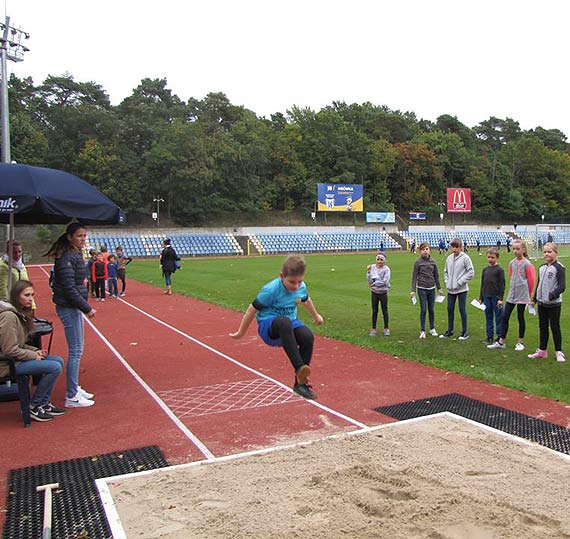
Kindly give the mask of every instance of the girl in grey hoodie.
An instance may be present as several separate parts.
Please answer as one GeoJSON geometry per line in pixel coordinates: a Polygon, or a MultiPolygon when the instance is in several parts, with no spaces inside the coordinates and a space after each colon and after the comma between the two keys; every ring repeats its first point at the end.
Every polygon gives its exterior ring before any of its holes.
{"type": "Polygon", "coordinates": [[[386,258],[384,254],[380,253],[376,255],[376,264],[367,266],[367,279],[371,293],[372,317],[372,328],[369,335],[376,336],[376,329],[379,306],[380,303],[382,309],[384,328],[383,332],[384,336],[390,336],[388,306],[388,290],[390,287],[391,272],[389,267],[385,264],[386,258]]]}

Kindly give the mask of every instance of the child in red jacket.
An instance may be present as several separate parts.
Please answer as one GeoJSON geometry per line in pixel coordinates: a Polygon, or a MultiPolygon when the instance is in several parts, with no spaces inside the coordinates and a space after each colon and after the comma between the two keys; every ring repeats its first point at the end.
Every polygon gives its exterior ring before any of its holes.
{"type": "Polygon", "coordinates": [[[97,256],[97,260],[94,261],[92,265],[92,280],[95,284],[95,291],[96,301],[105,301],[106,293],[106,281],[108,278],[108,274],[107,263],[108,262],[104,261],[102,253],[98,251],[97,256]]]}

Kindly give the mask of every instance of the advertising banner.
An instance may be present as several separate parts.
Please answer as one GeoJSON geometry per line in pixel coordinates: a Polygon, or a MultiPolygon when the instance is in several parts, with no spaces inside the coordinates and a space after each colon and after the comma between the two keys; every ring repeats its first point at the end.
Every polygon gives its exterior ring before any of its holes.
{"type": "Polygon", "coordinates": [[[424,212],[409,212],[409,219],[412,220],[425,220],[426,218],[426,213],[424,212]]]}
{"type": "Polygon", "coordinates": [[[366,212],[366,223],[395,223],[395,212],[366,212]]]}
{"type": "Polygon", "coordinates": [[[471,212],[471,189],[467,188],[447,188],[447,212],[471,212]]]}
{"type": "Polygon", "coordinates": [[[363,212],[363,186],[359,184],[318,184],[318,211],[327,212],[335,211],[340,212],[363,212]]]}

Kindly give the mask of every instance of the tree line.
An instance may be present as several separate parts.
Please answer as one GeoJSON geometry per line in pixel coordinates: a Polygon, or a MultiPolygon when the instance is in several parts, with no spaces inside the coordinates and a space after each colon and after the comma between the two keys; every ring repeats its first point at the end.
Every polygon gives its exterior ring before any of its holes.
{"type": "Polygon", "coordinates": [[[83,178],[123,207],[128,215],[151,214],[154,196],[163,198],[169,215],[179,226],[199,225],[238,211],[259,215],[271,212],[311,212],[315,206],[317,183],[363,183],[365,211],[425,211],[438,216],[448,187],[471,187],[474,217],[484,221],[538,222],[543,214],[549,222],[566,220],[570,212],[570,146],[563,131],[539,127],[524,131],[516,120],[492,117],[470,128],[451,115],[440,115],[435,122],[417,118],[413,112],[394,111],[383,105],[334,102],[318,111],[294,106],[285,114],[276,113],[267,118],[230,102],[224,93],[210,93],[202,99],[191,98],[185,103],[168,88],[166,79],[145,79],[118,106],[112,106],[105,90],[97,83],[75,81],[72,75],[49,76],[41,85],[35,86],[31,78],[9,77],[9,98],[12,159],[22,163],[65,170],[83,178]]]}

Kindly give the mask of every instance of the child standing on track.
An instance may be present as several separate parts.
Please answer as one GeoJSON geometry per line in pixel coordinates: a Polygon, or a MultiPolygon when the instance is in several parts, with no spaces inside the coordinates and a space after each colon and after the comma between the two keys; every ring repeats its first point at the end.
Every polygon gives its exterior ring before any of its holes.
{"type": "Polygon", "coordinates": [[[263,341],[270,346],[283,347],[295,371],[294,391],[306,399],[315,399],[316,395],[307,381],[311,373],[310,364],[313,350],[314,334],[297,317],[297,307],[300,302],[311,315],[315,324],[320,326],[323,322],[323,318],[317,311],[308,294],[304,279],[306,264],[304,258],[300,255],[293,254],[286,257],[279,277],[266,284],[244,314],[237,332],[229,334],[232,338],[239,339],[243,337],[255,316],[258,323],[258,332],[263,341]]]}
{"type": "Polygon", "coordinates": [[[376,265],[368,265],[367,270],[367,278],[369,286],[371,290],[372,318],[372,328],[369,335],[376,336],[376,328],[379,309],[379,303],[381,306],[383,317],[384,328],[383,332],[384,336],[390,336],[388,306],[388,291],[390,287],[390,281],[391,273],[390,269],[386,264],[386,258],[384,254],[380,253],[376,255],[376,265]]]}
{"type": "Polygon", "coordinates": [[[462,332],[457,340],[463,341],[469,339],[467,324],[467,317],[466,304],[468,289],[469,291],[468,283],[474,276],[474,270],[472,262],[469,256],[462,251],[462,241],[458,238],[454,238],[450,244],[452,253],[447,257],[444,272],[444,278],[447,290],[448,329],[445,333],[440,335],[440,338],[447,338],[453,336],[454,330],[454,311],[456,302],[458,300],[462,326],[462,332]]]}
{"type": "Polygon", "coordinates": [[[117,276],[121,283],[121,289],[120,296],[123,297],[126,295],[126,267],[132,260],[132,258],[125,255],[122,246],[116,246],[117,276]]]}
{"type": "Polygon", "coordinates": [[[412,299],[416,297],[416,288],[419,297],[420,305],[420,330],[419,339],[426,339],[425,325],[426,319],[426,310],[429,315],[430,335],[437,337],[438,334],[435,328],[435,313],[434,309],[436,288],[441,296],[442,293],[438,270],[435,260],[430,256],[431,252],[430,245],[426,242],[422,242],[419,247],[420,251],[420,256],[415,262],[412,275],[411,291],[410,295],[412,299]]]}
{"type": "Polygon", "coordinates": [[[535,353],[527,356],[531,359],[547,358],[547,348],[549,336],[549,325],[552,332],[557,362],[565,362],[565,356],[562,350],[562,339],[560,327],[560,320],[562,299],[561,295],[565,290],[565,267],[557,261],[558,249],[555,243],[547,242],[543,248],[545,263],[539,267],[537,283],[533,298],[533,304],[538,303],[539,333],[539,347],[535,353]]]}
{"type": "Polygon", "coordinates": [[[499,252],[495,247],[491,247],[487,251],[488,266],[483,269],[482,273],[479,302],[485,305],[486,329],[486,344],[492,344],[494,341],[495,329],[498,340],[501,334],[501,319],[503,312],[503,298],[505,290],[505,274],[503,268],[498,264],[499,252]]]}
{"type": "Polygon", "coordinates": [[[109,254],[107,266],[108,277],[108,281],[109,294],[110,298],[118,298],[118,285],[117,274],[118,268],[115,255],[109,254]]]}
{"type": "Polygon", "coordinates": [[[108,279],[107,262],[103,260],[103,256],[100,251],[97,255],[97,260],[94,261],[92,267],[92,279],[95,283],[95,289],[96,301],[102,300],[104,303],[106,295],[106,280],[108,279]]]}
{"type": "Polygon", "coordinates": [[[509,264],[510,283],[503,314],[501,321],[501,331],[500,338],[494,343],[487,346],[490,349],[505,349],[505,341],[509,327],[509,319],[516,306],[517,310],[517,315],[519,327],[518,343],[515,346],[515,351],[520,351],[524,350],[524,337],[526,329],[526,325],[524,315],[526,306],[531,303],[531,297],[535,286],[536,274],[534,266],[528,259],[528,248],[525,241],[517,239],[513,243],[513,250],[515,257],[509,264]]]}

